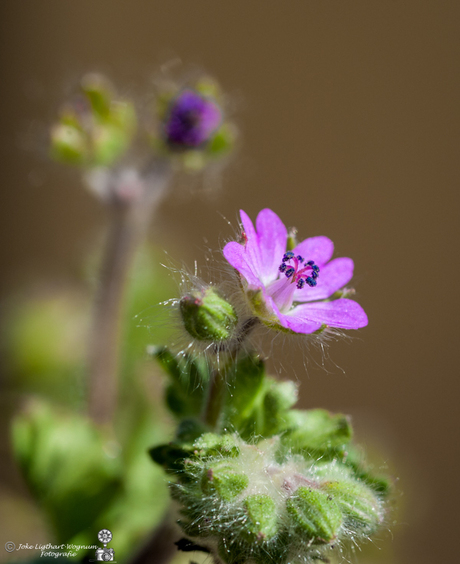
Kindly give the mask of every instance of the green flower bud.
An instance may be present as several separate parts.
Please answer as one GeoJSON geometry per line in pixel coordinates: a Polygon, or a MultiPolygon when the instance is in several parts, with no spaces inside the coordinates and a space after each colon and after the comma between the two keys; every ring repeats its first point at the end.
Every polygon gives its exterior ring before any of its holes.
{"type": "Polygon", "coordinates": [[[130,134],[126,131],[112,124],[106,124],[95,128],[93,135],[92,149],[94,162],[101,166],[110,166],[115,159],[125,151],[130,140],[130,134]]]}
{"type": "Polygon", "coordinates": [[[128,101],[121,101],[117,100],[112,102],[110,117],[110,121],[113,126],[118,128],[125,133],[126,136],[131,136],[135,131],[137,123],[137,119],[134,105],[128,101]]]}
{"type": "Polygon", "coordinates": [[[81,81],[81,90],[85,93],[93,111],[102,118],[109,117],[111,102],[113,95],[113,88],[110,82],[102,75],[95,73],[91,73],[86,75],[85,75],[81,81]]]}
{"type": "Polygon", "coordinates": [[[194,291],[182,297],[180,301],[180,310],[185,329],[194,338],[201,341],[223,341],[231,338],[238,321],[238,318],[234,308],[215,288],[210,286],[203,290],[199,291],[194,291]]]}
{"type": "Polygon", "coordinates": [[[313,544],[326,544],[331,542],[335,539],[342,524],[342,515],[340,509],[331,496],[318,490],[309,487],[301,486],[296,490],[295,495],[288,499],[286,506],[289,515],[296,529],[305,539],[313,544]]]}
{"type": "Polygon", "coordinates": [[[244,504],[245,512],[247,516],[247,520],[242,531],[242,536],[247,538],[250,541],[265,541],[275,536],[278,531],[277,523],[278,519],[275,502],[270,496],[262,494],[257,494],[246,497],[244,504]]]}
{"type": "Polygon", "coordinates": [[[206,433],[192,443],[171,445],[169,452],[161,453],[158,446],[152,454],[155,460],[168,464],[167,458],[174,460],[176,481],[170,484],[172,496],[179,504],[179,524],[186,535],[196,540],[197,544],[204,543],[223,564],[265,564],[270,561],[279,564],[305,564],[317,560],[326,561],[336,541],[340,543],[369,536],[383,520],[382,502],[372,488],[359,481],[353,469],[338,460],[326,464],[311,458],[307,452],[296,454],[290,452],[280,453],[281,437],[262,440],[255,444],[246,442],[235,434],[220,435],[212,433],[206,433]],[[179,458],[181,462],[180,469],[176,463],[179,458]]]}
{"type": "Polygon", "coordinates": [[[88,167],[109,166],[115,162],[129,147],[136,129],[136,116],[133,104],[127,101],[114,99],[114,90],[110,83],[103,76],[92,74],[84,77],[81,83],[81,90],[84,96],[75,103],[68,104],[63,108],[58,122],[51,130],[51,155],[55,160],[68,164],[88,167]]]}
{"type": "Polygon", "coordinates": [[[213,137],[209,144],[208,152],[211,157],[216,158],[226,154],[230,152],[234,146],[237,135],[236,129],[230,124],[223,124],[213,137]]]}
{"type": "Polygon", "coordinates": [[[334,481],[324,484],[323,487],[327,493],[333,496],[336,502],[344,514],[347,524],[358,532],[367,535],[371,534],[376,531],[383,522],[384,514],[384,507],[382,502],[372,489],[364,484],[355,480],[346,480],[342,481],[334,481]]]}
{"type": "Polygon", "coordinates": [[[306,452],[322,454],[326,452],[330,455],[334,456],[343,452],[345,447],[352,440],[352,430],[349,418],[343,415],[339,414],[334,415],[325,410],[319,409],[305,411],[293,410],[289,413],[288,422],[290,429],[283,438],[283,442],[290,448],[297,452],[306,452]]]}
{"type": "Polygon", "coordinates": [[[88,154],[88,149],[84,133],[76,127],[62,123],[54,126],[51,130],[51,155],[55,160],[75,165],[83,164],[87,160],[88,154]]]}
{"type": "Polygon", "coordinates": [[[203,492],[208,494],[216,492],[219,497],[228,502],[231,501],[247,488],[249,481],[247,476],[243,473],[235,471],[234,467],[226,461],[213,464],[206,468],[202,481],[202,486],[203,492]]]}
{"type": "Polygon", "coordinates": [[[226,435],[219,435],[211,433],[205,433],[200,438],[195,441],[194,445],[196,454],[202,457],[210,457],[217,456],[234,458],[240,455],[240,445],[241,443],[235,435],[224,434],[226,435]]]}

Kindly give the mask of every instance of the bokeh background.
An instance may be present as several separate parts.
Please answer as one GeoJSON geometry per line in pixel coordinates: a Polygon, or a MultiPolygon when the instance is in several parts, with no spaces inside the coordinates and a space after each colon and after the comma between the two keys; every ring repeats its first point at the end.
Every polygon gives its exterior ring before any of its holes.
{"type": "MultiPolygon", "coordinates": [[[[3,0],[0,7],[1,51],[1,159],[2,167],[0,247],[2,312],[20,296],[44,284],[79,285],[82,262],[104,231],[106,216],[101,206],[81,187],[78,176],[46,160],[46,130],[62,100],[84,71],[104,71],[122,91],[135,94],[142,101],[161,65],[176,59],[198,65],[216,77],[226,91],[241,134],[239,152],[220,178],[222,188],[217,194],[186,197],[183,182],[163,205],[149,236],[179,263],[203,262],[208,247],[216,247],[233,234],[226,220],[236,225],[238,209],[244,208],[253,218],[262,207],[273,208],[288,225],[297,226],[302,236],[326,234],[336,242],[336,256],[351,256],[355,260],[357,297],[369,314],[370,324],[350,341],[333,342],[327,352],[315,351],[305,371],[299,347],[286,343],[283,352],[284,376],[292,370],[301,381],[301,404],[305,407],[323,407],[352,414],[357,436],[374,453],[374,462],[397,479],[389,533],[383,532],[368,557],[376,562],[419,564],[456,561],[459,493],[458,464],[459,432],[458,323],[459,161],[460,42],[458,28],[460,9],[458,1],[287,1],[88,0],[70,1],[3,0]]],[[[33,531],[45,541],[37,512],[11,460],[6,421],[16,407],[16,396],[4,391],[2,401],[0,517],[6,524],[18,499],[28,520],[15,524],[17,542],[34,542],[33,531]]],[[[7,556],[2,549],[11,528],[0,527],[0,560],[7,556]]],[[[4,370],[3,390],[12,386],[4,370]]]]}

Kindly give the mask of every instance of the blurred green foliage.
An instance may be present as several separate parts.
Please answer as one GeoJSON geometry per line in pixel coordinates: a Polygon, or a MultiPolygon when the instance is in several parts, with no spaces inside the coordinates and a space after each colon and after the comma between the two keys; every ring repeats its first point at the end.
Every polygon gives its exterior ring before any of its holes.
{"type": "MultiPolygon", "coordinates": [[[[4,321],[2,330],[9,376],[8,386],[26,398],[25,407],[16,417],[13,426],[13,449],[29,488],[55,533],[55,541],[85,545],[98,544],[97,533],[103,527],[113,532],[112,545],[118,562],[135,550],[136,545],[160,520],[168,504],[168,495],[163,472],[151,462],[146,451],[151,445],[166,440],[170,431],[162,402],[160,374],[148,359],[145,348],[152,342],[164,342],[168,337],[168,324],[158,322],[161,311],[157,304],[171,295],[171,280],[166,270],[159,265],[161,257],[150,249],[139,253],[129,284],[125,309],[122,366],[119,384],[119,403],[114,431],[110,432],[95,427],[85,414],[86,383],[85,378],[86,347],[91,309],[91,288],[86,292],[76,292],[66,288],[17,301],[4,321]]],[[[85,555],[80,551],[78,559],[85,555]]]]}

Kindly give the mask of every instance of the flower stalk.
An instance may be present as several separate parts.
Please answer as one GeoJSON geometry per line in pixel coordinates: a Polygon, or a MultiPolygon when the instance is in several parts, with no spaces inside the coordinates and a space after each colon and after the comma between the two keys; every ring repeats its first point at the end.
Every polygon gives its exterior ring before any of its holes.
{"type": "Polygon", "coordinates": [[[156,208],[160,202],[169,182],[171,174],[168,164],[157,160],[151,167],[150,172],[144,176],[143,189],[137,197],[125,199],[115,192],[109,202],[110,222],[109,233],[102,264],[99,283],[96,293],[93,322],[89,347],[88,369],[89,377],[89,402],[88,409],[90,417],[98,424],[108,425],[112,422],[117,402],[117,385],[121,353],[122,322],[128,275],[137,250],[142,242],[156,208]]]}
{"type": "Polygon", "coordinates": [[[234,364],[239,353],[244,346],[246,340],[252,331],[259,323],[258,318],[251,317],[243,323],[239,331],[230,344],[225,343],[216,343],[213,351],[217,356],[222,353],[226,356],[225,360],[214,359],[215,366],[211,373],[207,396],[202,417],[204,423],[214,430],[218,427],[225,395],[227,390],[226,383],[226,373],[234,364]]]}
{"type": "Polygon", "coordinates": [[[226,390],[225,375],[221,369],[215,368],[212,372],[208,386],[207,395],[202,417],[204,423],[212,429],[217,429],[222,406],[226,390]]]}

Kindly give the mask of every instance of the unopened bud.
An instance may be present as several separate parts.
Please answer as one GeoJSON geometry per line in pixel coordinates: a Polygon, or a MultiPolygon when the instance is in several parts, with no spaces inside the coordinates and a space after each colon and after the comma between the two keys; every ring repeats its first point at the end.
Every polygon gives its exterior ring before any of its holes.
{"type": "Polygon", "coordinates": [[[114,89],[105,77],[94,74],[83,77],[81,88],[83,95],[63,107],[58,123],[51,129],[51,155],[54,159],[66,164],[79,165],[91,168],[101,166],[110,166],[129,148],[136,129],[136,118],[134,106],[130,101],[114,99],[114,89]]]}
{"type": "Polygon", "coordinates": [[[335,539],[342,523],[342,515],[340,509],[331,496],[319,490],[303,486],[298,488],[293,496],[287,502],[287,511],[296,529],[305,539],[313,544],[325,544],[329,543],[335,539]]]}
{"type": "Polygon", "coordinates": [[[240,442],[235,435],[226,434],[224,435],[219,435],[212,433],[205,433],[198,439],[194,443],[196,453],[200,456],[204,458],[212,457],[216,456],[230,458],[237,458],[240,454],[240,442]]]}
{"type": "Polygon", "coordinates": [[[227,118],[225,110],[225,98],[222,94],[218,84],[211,78],[207,76],[203,76],[187,84],[175,84],[167,80],[159,89],[155,110],[156,126],[151,135],[152,148],[163,156],[171,158],[187,172],[194,173],[204,170],[207,166],[220,160],[230,154],[236,143],[237,137],[237,129],[227,118]]]}
{"type": "Polygon", "coordinates": [[[344,514],[346,521],[356,530],[366,535],[368,535],[376,531],[382,523],[384,516],[384,506],[373,490],[364,484],[354,480],[338,481],[329,482],[323,486],[326,491],[333,496],[335,500],[344,514]]]}
{"type": "Polygon", "coordinates": [[[203,491],[208,494],[216,493],[224,501],[229,502],[236,498],[239,494],[247,488],[249,481],[247,476],[241,472],[237,472],[233,466],[228,461],[217,462],[206,468],[203,476],[202,485],[203,491]]]}
{"type": "Polygon", "coordinates": [[[114,93],[112,84],[102,75],[95,73],[86,74],[81,81],[81,89],[86,95],[91,105],[93,111],[101,117],[107,117],[110,111],[111,101],[114,93]]]}
{"type": "Polygon", "coordinates": [[[270,496],[263,494],[249,495],[243,503],[247,517],[246,522],[242,530],[242,536],[246,536],[251,541],[265,541],[275,536],[278,531],[277,523],[278,519],[275,502],[270,496]]]}
{"type": "Polygon", "coordinates": [[[76,165],[83,164],[87,159],[88,152],[85,135],[76,127],[62,123],[54,126],[51,131],[51,155],[55,160],[66,163],[76,165]]]}
{"type": "Polygon", "coordinates": [[[126,146],[126,133],[122,130],[112,125],[104,125],[95,128],[93,135],[93,156],[94,162],[101,166],[109,166],[115,159],[119,155],[123,152],[126,146]]]}
{"type": "Polygon", "coordinates": [[[171,103],[164,127],[164,133],[167,141],[172,147],[181,148],[195,148],[200,146],[207,142],[220,125],[222,118],[220,109],[214,101],[202,95],[198,91],[187,89],[181,92],[171,103]]]}
{"type": "Polygon", "coordinates": [[[180,301],[180,309],[184,326],[188,333],[194,338],[201,341],[223,341],[229,339],[232,335],[238,321],[238,317],[232,305],[213,287],[209,287],[201,291],[195,291],[182,297],[180,301]]]}

